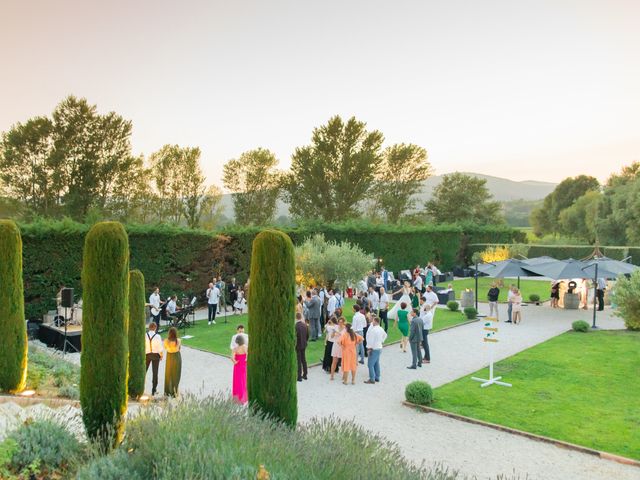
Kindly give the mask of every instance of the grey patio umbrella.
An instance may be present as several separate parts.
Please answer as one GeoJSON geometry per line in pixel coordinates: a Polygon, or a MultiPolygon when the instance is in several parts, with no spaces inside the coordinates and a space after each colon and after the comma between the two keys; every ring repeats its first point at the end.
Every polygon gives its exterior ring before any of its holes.
{"type": "MultiPolygon", "coordinates": [[[[524,269],[539,275],[550,278],[555,280],[559,279],[578,278],[594,278],[595,270],[595,266],[588,262],[577,260],[571,258],[566,260],[554,260],[536,265],[525,265],[524,269]]],[[[598,276],[610,278],[617,277],[616,273],[610,271],[605,268],[599,268],[598,276]]]]}
{"type": "Polygon", "coordinates": [[[538,276],[538,274],[529,271],[522,268],[525,266],[521,260],[515,259],[507,259],[507,260],[477,264],[473,267],[476,271],[475,278],[475,297],[476,311],[478,307],[478,271],[486,275],[494,278],[517,277],[518,288],[520,288],[520,277],[538,276]]]}
{"type": "Polygon", "coordinates": [[[524,264],[527,265],[538,265],[544,263],[546,263],[557,260],[552,257],[548,256],[541,256],[539,257],[527,258],[520,261],[524,264]]]}

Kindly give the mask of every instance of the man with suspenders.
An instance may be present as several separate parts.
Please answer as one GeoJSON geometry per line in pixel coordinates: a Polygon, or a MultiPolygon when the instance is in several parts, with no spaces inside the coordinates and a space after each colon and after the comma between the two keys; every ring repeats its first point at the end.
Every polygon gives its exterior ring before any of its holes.
{"type": "Polygon", "coordinates": [[[163,354],[163,346],[161,337],[157,332],[157,327],[156,323],[152,322],[149,325],[149,329],[146,335],[145,343],[146,363],[146,370],[147,372],[150,364],[152,364],[152,395],[156,394],[158,382],[158,376],[159,362],[161,361],[163,354]]]}

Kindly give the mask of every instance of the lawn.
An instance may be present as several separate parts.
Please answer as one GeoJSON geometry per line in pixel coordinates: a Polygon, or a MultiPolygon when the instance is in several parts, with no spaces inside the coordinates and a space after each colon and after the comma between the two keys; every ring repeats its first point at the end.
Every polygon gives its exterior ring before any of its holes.
{"type": "MultiPolygon", "coordinates": [[[[197,321],[195,326],[186,330],[186,335],[192,335],[193,338],[184,339],[182,344],[211,352],[230,356],[229,346],[231,337],[235,332],[237,324],[243,324],[250,335],[248,328],[248,315],[227,315],[227,324],[224,323],[224,317],[218,316],[216,325],[208,326],[206,320],[197,321]]],[[[465,322],[467,318],[460,312],[452,312],[447,309],[438,309],[435,316],[434,325],[434,331],[465,322]]],[[[307,351],[307,359],[309,363],[316,363],[321,360],[324,353],[324,341],[310,342],[307,351]]],[[[391,321],[389,327],[387,344],[400,340],[401,334],[391,321]]],[[[345,317],[349,322],[353,315],[353,300],[347,300],[345,307],[345,317]]],[[[179,333],[183,335],[183,329],[179,333]]]]}
{"type": "Polygon", "coordinates": [[[568,332],[495,364],[496,375],[502,375],[505,381],[513,384],[512,388],[497,386],[482,388],[470,376],[488,378],[488,368],[435,389],[434,407],[440,409],[616,454],[640,460],[640,410],[637,403],[640,398],[640,332],[620,331],[594,331],[586,333],[568,332]]]}
{"type": "MultiPolygon", "coordinates": [[[[548,281],[525,279],[520,279],[520,287],[524,301],[528,303],[530,294],[538,294],[542,302],[550,299],[550,282],[548,281]]],[[[487,277],[478,277],[478,300],[482,302],[487,302],[487,293],[489,289],[494,282],[502,282],[505,286],[499,285],[500,290],[499,301],[506,302],[508,287],[512,284],[517,284],[517,279],[498,279],[487,277]]],[[[474,290],[475,286],[475,278],[465,278],[452,281],[457,299],[460,299],[463,290],[467,288],[474,290]]],[[[439,284],[439,286],[444,286],[444,284],[439,284]]]]}

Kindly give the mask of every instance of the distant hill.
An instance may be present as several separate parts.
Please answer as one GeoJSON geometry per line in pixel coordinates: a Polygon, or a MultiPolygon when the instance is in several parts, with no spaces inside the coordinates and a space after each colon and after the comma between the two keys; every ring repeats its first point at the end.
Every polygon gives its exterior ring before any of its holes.
{"type": "MultiPolygon", "coordinates": [[[[553,191],[557,184],[553,183],[529,180],[525,181],[515,181],[503,178],[474,173],[462,172],[468,175],[487,180],[487,187],[497,201],[506,202],[517,200],[535,201],[540,200],[553,191]]],[[[442,181],[443,175],[431,177],[424,182],[421,192],[417,196],[417,205],[420,205],[431,198],[433,190],[442,181]]],[[[234,218],[232,198],[231,194],[225,194],[222,201],[223,209],[223,214],[230,220],[234,218]]],[[[279,200],[276,217],[288,215],[288,205],[279,200]]]]}

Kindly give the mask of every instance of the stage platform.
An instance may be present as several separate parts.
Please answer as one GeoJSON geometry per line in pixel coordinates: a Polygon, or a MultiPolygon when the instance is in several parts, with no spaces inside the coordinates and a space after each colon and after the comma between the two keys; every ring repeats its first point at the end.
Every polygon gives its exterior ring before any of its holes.
{"type": "MultiPolygon", "coordinates": [[[[51,324],[41,324],[38,335],[39,339],[48,346],[63,350],[64,346],[64,327],[57,327],[51,324]]],[[[69,325],[67,328],[67,338],[71,345],[73,345],[77,351],[81,351],[81,342],[82,326],[74,325],[69,325]]],[[[68,344],[67,346],[67,351],[74,351],[68,344]]]]}

